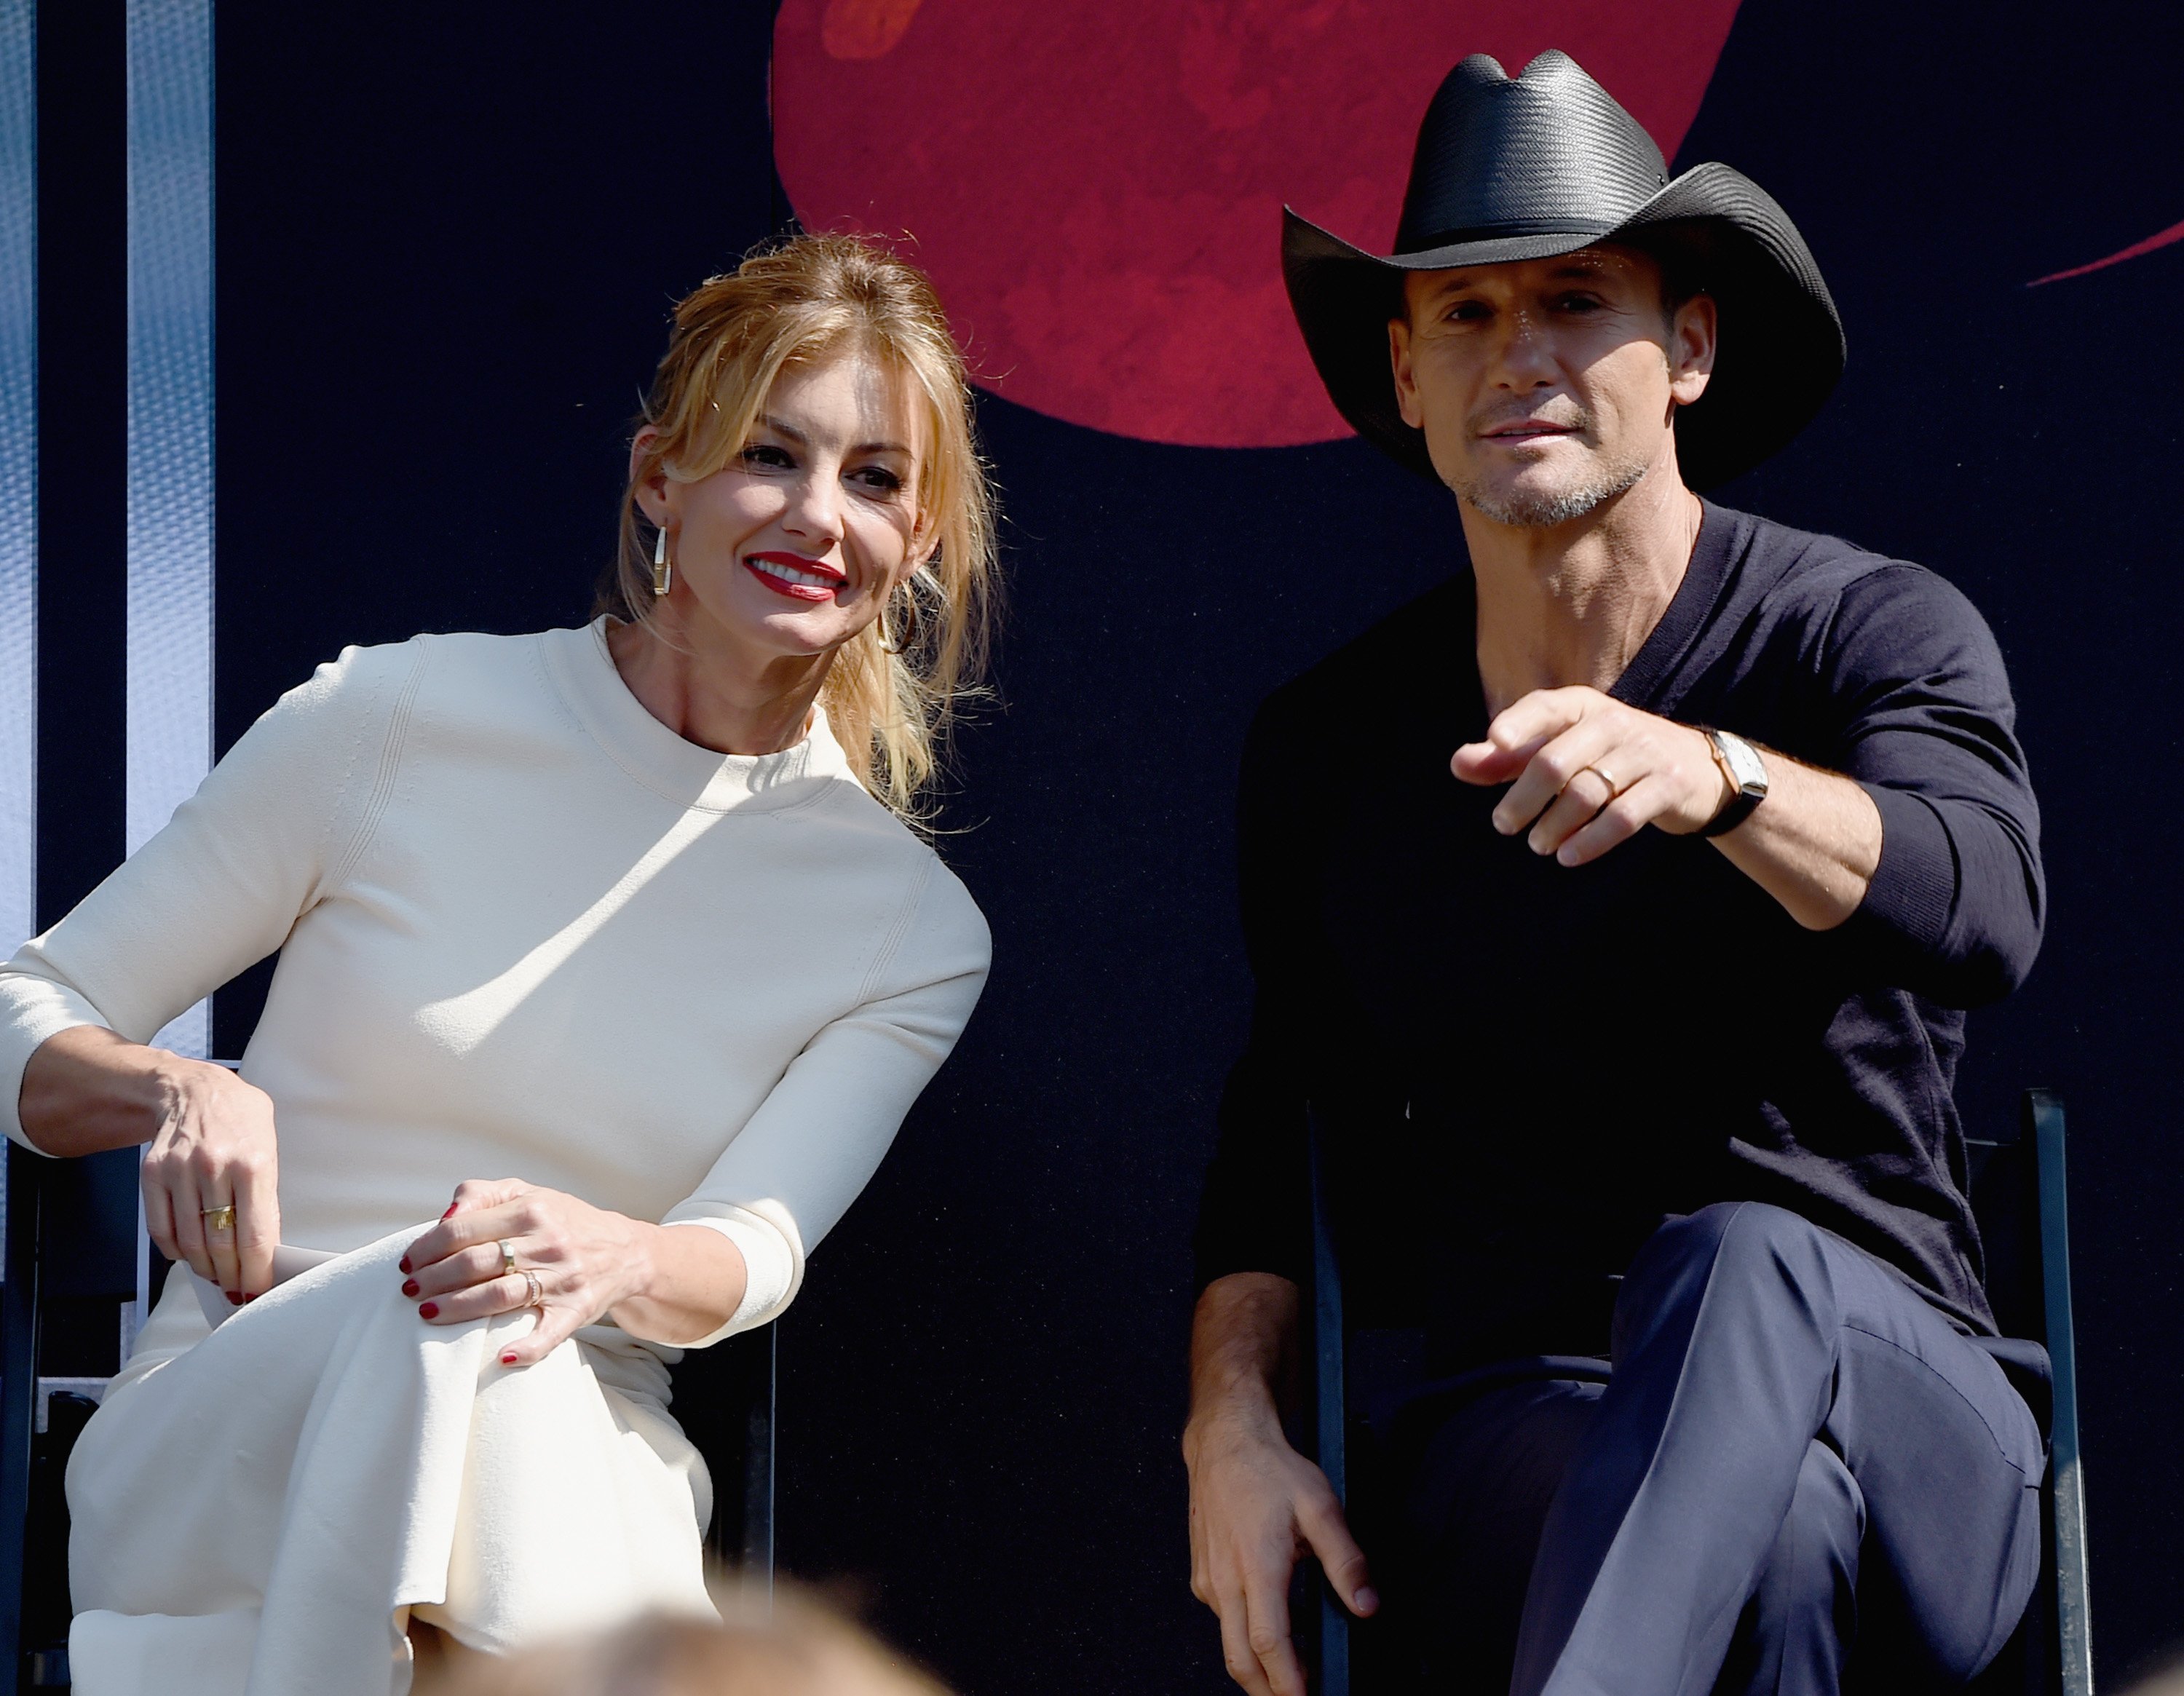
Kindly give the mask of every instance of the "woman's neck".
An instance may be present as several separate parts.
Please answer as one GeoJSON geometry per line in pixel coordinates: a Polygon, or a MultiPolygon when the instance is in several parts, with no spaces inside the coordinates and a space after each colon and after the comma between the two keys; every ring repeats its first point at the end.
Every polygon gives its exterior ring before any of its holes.
{"type": "Polygon", "coordinates": [[[807,735],[832,655],[790,656],[749,652],[717,630],[699,631],[671,603],[660,607],[649,620],[611,625],[605,634],[609,653],[625,685],[651,715],[685,740],[722,753],[763,755],[794,747],[807,735]]]}

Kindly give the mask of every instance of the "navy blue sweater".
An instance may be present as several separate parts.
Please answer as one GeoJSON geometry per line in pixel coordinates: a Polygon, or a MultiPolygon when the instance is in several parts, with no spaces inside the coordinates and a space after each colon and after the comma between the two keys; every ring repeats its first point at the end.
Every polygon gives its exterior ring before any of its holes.
{"type": "Polygon", "coordinates": [[[1885,833],[1878,870],[1859,911],[1833,931],[1807,932],[1705,840],[1647,830],[1588,867],[1566,870],[1490,826],[1498,791],[1457,782],[1448,758],[1486,728],[1468,571],[1422,598],[1268,700],[1250,731],[1240,781],[1240,870],[1245,929],[1257,991],[1251,1041],[1229,1077],[1197,1234],[1199,1283],[1247,1269],[1301,1278],[1309,1259],[1302,1130],[1307,1098],[1320,1105],[1350,1299],[1371,1322],[1422,1326],[1440,1368],[1528,1353],[1604,1354],[1615,1278],[1662,1220],[1725,1198],[1788,1206],[1878,1255],[1971,1330],[1992,1332],[1952,1087],[1968,1008],[2007,993],[2031,965],[2045,906],[2035,809],[2000,653],[1981,616],[1953,587],[1921,568],[1709,504],[1685,582],[1612,693],[1642,710],[1724,730],[1860,781],[1878,805],[1885,833]]]}

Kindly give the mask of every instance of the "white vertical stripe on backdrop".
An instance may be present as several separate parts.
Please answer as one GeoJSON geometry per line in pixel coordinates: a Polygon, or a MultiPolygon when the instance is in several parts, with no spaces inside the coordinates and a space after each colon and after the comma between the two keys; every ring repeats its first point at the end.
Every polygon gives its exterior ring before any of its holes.
{"type": "MultiPolygon", "coordinates": [[[[126,848],[132,853],[164,826],[209,770],[212,747],[213,582],[213,75],[211,0],[127,0],[125,31],[127,112],[127,423],[126,848]]],[[[154,1041],[184,1054],[209,1054],[209,1004],[201,1004],[171,1023],[154,1041]]]]}
{"type": "MultiPolygon", "coordinates": [[[[164,826],[209,769],[212,748],[214,482],[213,0],[128,0],[125,19],[127,124],[127,424],[126,848],[131,854],[164,826]]],[[[203,1001],[171,1022],[153,1041],[176,1052],[201,1058],[210,1053],[210,1004],[203,1001]]],[[[148,1312],[150,1264],[140,1206],[136,1302],[123,1310],[121,1345],[125,1359],[148,1312]]]]}
{"type": "Polygon", "coordinates": [[[0,959],[36,930],[36,207],[35,0],[0,0],[0,959]]]}

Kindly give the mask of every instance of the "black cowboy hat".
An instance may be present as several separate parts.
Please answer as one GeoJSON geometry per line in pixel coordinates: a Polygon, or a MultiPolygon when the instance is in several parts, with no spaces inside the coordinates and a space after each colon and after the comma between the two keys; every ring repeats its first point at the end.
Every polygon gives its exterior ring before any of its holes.
{"type": "Polygon", "coordinates": [[[1386,326],[1401,311],[1405,273],[1548,258],[1608,241],[1642,248],[1661,258],[1672,287],[1713,297],[1720,326],[1716,364],[1703,398],[1676,414],[1679,464],[1687,484],[1704,489],[1736,477],[1783,446],[1814,416],[1839,379],[1845,355],[1841,324],[1814,257],[1786,212],[1755,183],[1722,164],[1700,164],[1670,181],[1660,149],[1622,107],[1563,53],[1546,51],[1513,81],[1492,57],[1468,56],[1441,83],[1422,125],[1393,254],[1384,259],[1355,247],[1284,208],[1284,268],[1292,305],[1315,364],[1339,412],[1364,437],[1413,471],[1435,478],[1423,433],[1401,421],[1393,384],[1386,326]]]}

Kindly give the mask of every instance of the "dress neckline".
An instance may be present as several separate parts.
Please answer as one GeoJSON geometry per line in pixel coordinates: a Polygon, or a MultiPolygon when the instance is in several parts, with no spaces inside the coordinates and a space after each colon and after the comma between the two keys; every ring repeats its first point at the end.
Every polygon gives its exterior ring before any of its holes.
{"type": "Polygon", "coordinates": [[[810,731],[791,748],[762,755],[725,753],[691,742],[655,718],[629,689],[614,663],[605,639],[610,620],[604,615],[586,626],[543,632],[539,639],[545,667],[559,693],[593,741],[633,779],[680,804],[714,811],[798,805],[816,798],[830,779],[857,783],[855,774],[832,732],[823,707],[815,704],[810,731]]]}

